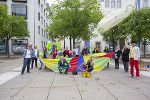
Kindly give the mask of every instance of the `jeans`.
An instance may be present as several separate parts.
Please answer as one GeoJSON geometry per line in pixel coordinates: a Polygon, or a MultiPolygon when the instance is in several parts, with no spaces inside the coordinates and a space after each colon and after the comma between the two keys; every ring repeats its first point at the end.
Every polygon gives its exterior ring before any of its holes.
{"type": "Polygon", "coordinates": [[[61,72],[61,71],[65,69],[65,73],[68,71],[69,67],[69,65],[65,65],[67,66],[59,67],[58,67],[60,74],[61,72]]]}
{"type": "Polygon", "coordinates": [[[92,72],[93,70],[93,66],[89,67],[91,68],[88,68],[87,72],[92,72]]]}
{"type": "Polygon", "coordinates": [[[115,59],[115,68],[118,69],[119,69],[119,59],[115,59]]]}
{"type": "Polygon", "coordinates": [[[124,64],[124,68],[125,72],[128,72],[128,63],[129,62],[125,61],[122,63],[124,64]]]}
{"type": "Polygon", "coordinates": [[[21,74],[22,73],[23,74],[26,68],[27,65],[27,72],[29,72],[31,60],[33,58],[24,58],[23,66],[21,74]]]}
{"type": "Polygon", "coordinates": [[[34,58],[33,56],[32,61],[31,67],[33,68],[34,61],[35,59],[35,65],[37,68],[37,58],[34,58]]]}

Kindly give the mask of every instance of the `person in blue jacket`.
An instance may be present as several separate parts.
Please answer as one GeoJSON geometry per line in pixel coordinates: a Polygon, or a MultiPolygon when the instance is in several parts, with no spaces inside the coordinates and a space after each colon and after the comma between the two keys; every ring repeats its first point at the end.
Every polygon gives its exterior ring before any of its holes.
{"type": "Polygon", "coordinates": [[[23,65],[21,73],[23,75],[26,68],[27,66],[27,73],[30,73],[30,71],[29,71],[32,58],[33,56],[34,58],[34,54],[33,51],[32,51],[30,46],[28,44],[26,48],[27,49],[21,50],[19,51],[23,53],[24,62],[23,60],[23,65]]]}

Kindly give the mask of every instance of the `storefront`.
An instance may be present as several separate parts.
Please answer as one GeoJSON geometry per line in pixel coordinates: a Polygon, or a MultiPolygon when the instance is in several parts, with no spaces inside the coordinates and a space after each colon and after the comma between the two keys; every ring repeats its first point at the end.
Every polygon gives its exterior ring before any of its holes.
{"type": "Polygon", "coordinates": [[[0,39],[0,53],[6,53],[6,40],[4,39],[0,39]]]}
{"type": "Polygon", "coordinates": [[[26,47],[27,44],[28,46],[28,39],[11,39],[11,42],[12,46],[11,44],[12,48],[12,53],[18,53],[18,51],[19,53],[18,48],[25,49],[26,47]]]}

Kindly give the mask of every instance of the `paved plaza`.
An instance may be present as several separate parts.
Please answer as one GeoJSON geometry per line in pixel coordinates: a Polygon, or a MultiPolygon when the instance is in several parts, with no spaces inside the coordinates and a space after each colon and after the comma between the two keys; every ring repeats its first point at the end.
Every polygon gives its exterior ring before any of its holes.
{"type": "MultiPolygon", "coordinates": [[[[142,70],[140,79],[133,78],[129,77],[129,73],[125,73],[123,69],[124,68],[117,69],[119,70],[114,69],[114,66],[113,59],[110,63],[110,67],[103,70],[99,72],[93,72],[91,78],[85,78],[81,77],[81,72],[77,75],[72,75],[71,73],[67,74],[68,75],[64,74],[61,75],[58,73],[51,72],[50,70],[45,70],[44,68],[41,70],[34,68],[29,74],[25,73],[24,75],[20,75],[21,68],[22,64],[22,59],[17,59],[19,60],[14,60],[8,61],[4,60],[0,60],[0,100],[150,100],[150,71],[144,72],[142,70]]],[[[40,67],[40,64],[38,64],[38,67],[40,67]]],[[[123,67],[122,64],[121,67],[123,67]]]]}

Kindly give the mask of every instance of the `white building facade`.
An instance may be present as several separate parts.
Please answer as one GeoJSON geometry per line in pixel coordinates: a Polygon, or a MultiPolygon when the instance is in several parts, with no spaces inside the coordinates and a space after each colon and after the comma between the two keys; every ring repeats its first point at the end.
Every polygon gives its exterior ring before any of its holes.
{"type": "MultiPolygon", "coordinates": [[[[26,37],[25,39],[19,39],[15,38],[15,37],[11,39],[9,45],[10,43],[10,51],[12,55],[18,52],[16,48],[19,47],[23,47],[23,48],[28,44],[32,44],[32,48],[35,44],[39,50],[40,50],[47,45],[48,40],[49,42],[49,37],[47,32],[45,30],[46,26],[47,28],[49,24],[49,21],[47,17],[48,13],[46,10],[47,6],[49,6],[47,2],[47,0],[0,0],[0,3],[3,4],[7,4],[8,8],[8,13],[9,15],[24,16],[26,20],[27,24],[27,30],[29,31],[30,37],[26,37]]],[[[0,51],[3,52],[2,50],[5,50],[5,41],[3,40],[0,41],[4,43],[0,43],[0,51]]]]}

